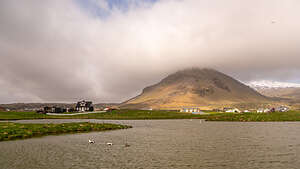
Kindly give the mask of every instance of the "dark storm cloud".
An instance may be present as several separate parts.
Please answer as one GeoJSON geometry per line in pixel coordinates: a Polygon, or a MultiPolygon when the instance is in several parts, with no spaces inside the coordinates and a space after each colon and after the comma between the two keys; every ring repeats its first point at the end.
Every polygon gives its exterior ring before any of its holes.
{"type": "Polygon", "coordinates": [[[168,74],[187,67],[212,67],[229,74],[243,81],[266,79],[283,80],[281,81],[299,80],[297,76],[300,65],[300,24],[297,19],[300,14],[300,2],[296,0],[254,0],[250,1],[228,0],[163,0],[152,3],[148,1],[141,2],[128,0],[126,11],[113,7],[104,0],[89,0],[96,8],[90,8],[77,1],[58,0],[44,1],[28,0],[24,1],[10,0],[2,0],[0,4],[0,54],[1,58],[0,67],[0,102],[63,101],[74,101],[80,98],[92,99],[100,102],[123,101],[139,93],[143,87],[155,83],[168,74]],[[105,18],[91,15],[91,10],[100,9],[107,12],[105,18]]]}

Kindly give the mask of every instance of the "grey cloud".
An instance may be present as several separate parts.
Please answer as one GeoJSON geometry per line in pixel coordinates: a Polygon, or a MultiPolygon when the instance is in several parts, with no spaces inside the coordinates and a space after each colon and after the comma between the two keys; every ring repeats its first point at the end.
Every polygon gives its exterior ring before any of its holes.
{"type": "MultiPolygon", "coordinates": [[[[297,19],[300,14],[300,2],[296,0],[254,0],[250,1],[228,0],[162,0],[150,5],[149,4],[132,7],[126,12],[111,8],[110,15],[105,18],[91,16],[87,10],[82,8],[74,1],[62,0],[41,1],[31,0],[24,1],[10,0],[2,0],[0,4],[0,54],[1,58],[0,67],[0,102],[63,101],[74,101],[80,98],[92,99],[98,102],[120,102],[138,94],[145,86],[155,83],[170,73],[188,67],[212,67],[229,74],[243,81],[266,79],[270,79],[286,81],[298,79],[297,75],[300,65],[300,51],[298,47],[300,43],[300,24],[297,19]]],[[[99,6],[109,10],[103,0],[94,0],[99,6]]]]}

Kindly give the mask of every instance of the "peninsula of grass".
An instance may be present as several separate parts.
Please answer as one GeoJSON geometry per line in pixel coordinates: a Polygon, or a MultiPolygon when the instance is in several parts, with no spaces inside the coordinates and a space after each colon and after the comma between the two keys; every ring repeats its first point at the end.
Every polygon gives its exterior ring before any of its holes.
{"type": "Polygon", "coordinates": [[[279,112],[269,113],[222,113],[210,112],[207,114],[201,115],[186,113],[181,113],[177,111],[154,110],[150,111],[146,110],[114,110],[116,111],[101,113],[85,114],[70,116],[52,116],[43,114],[39,114],[34,112],[0,112],[0,120],[12,120],[35,119],[98,119],[121,120],[136,120],[159,119],[204,119],[207,121],[239,121],[243,122],[252,121],[257,121],[261,122],[268,121],[300,121],[300,111],[279,112]]]}
{"type": "Polygon", "coordinates": [[[49,135],[67,134],[70,133],[79,133],[95,131],[102,131],[111,130],[122,129],[131,128],[131,126],[121,125],[117,124],[101,123],[91,123],[87,122],[79,123],[74,123],[52,124],[24,124],[18,123],[4,122],[0,122],[0,141],[6,141],[10,140],[23,139],[35,137],[39,137],[49,135]]]}

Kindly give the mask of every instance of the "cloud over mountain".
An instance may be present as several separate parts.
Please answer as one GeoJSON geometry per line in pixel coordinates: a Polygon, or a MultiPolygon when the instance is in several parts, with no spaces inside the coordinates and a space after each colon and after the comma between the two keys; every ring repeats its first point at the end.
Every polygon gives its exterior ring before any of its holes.
{"type": "Polygon", "coordinates": [[[231,75],[243,81],[266,79],[286,81],[300,81],[297,76],[300,65],[300,24],[297,20],[300,13],[300,2],[296,0],[257,0],[249,1],[227,0],[174,0],[146,1],[126,0],[126,6],[103,0],[74,1],[68,0],[46,0],[42,2],[34,0],[23,1],[11,0],[2,0],[0,4],[0,54],[1,58],[0,67],[0,102],[29,101],[73,101],[79,98],[88,98],[100,102],[123,101],[139,93],[144,86],[155,83],[171,72],[190,67],[211,67],[231,75]]]}

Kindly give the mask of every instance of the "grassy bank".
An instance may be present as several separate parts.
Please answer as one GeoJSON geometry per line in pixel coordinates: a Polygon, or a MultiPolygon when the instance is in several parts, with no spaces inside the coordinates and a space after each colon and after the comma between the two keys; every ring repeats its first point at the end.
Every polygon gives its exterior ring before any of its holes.
{"type": "Polygon", "coordinates": [[[231,121],[250,122],[262,122],[281,121],[300,121],[300,112],[298,111],[292,111],[288,112],[284,112],[264,113],[244,113],[240,114],[226,113],[222,113],[210,115],[205,115],[200,118],[202,118],[206,119],[208,121],[231,121]]]}
{"type": "Polygon", "coordinates": [[[19,112],[12,111],[8,112],[0,112],[0,120],[13,120],[30,119],[42,119],[47,118],[47,115],[41,114],[39,114],[35,112],[19,112]]]}
{"type": "Polygon", "coordinates": [[[130,128],[130,126],[128,126],[115,124],[87,123],[89,122],[79,123],[74,123],[52,124],[23,124],[7,122],[0,122],[0,141],[3,141],[19,139],[23,139],[48,135],[66,134],[69,133],[77,133],[95,131],[103,131],[108,130],[123,129],[130,128]]]}
{"type": "Polygon", "coordinates": [[[207,115],[198,115],[186,113],[182,113],[173,111],[152,110],[154,111],[140,110],[118,110],[110,112],[103,113],[89,114],[70,116],[52,116],[40,114],[33,112],[0,112],[0,120],[10,120],[33,119],[104,119],[127,120],[152,119],[205,119],[208,121],[300,121],[300,111],[281,112],[277,112],[268,114],[248,113],[239,114],[229,113],[215,113],[211,112],[207,115]]]}

